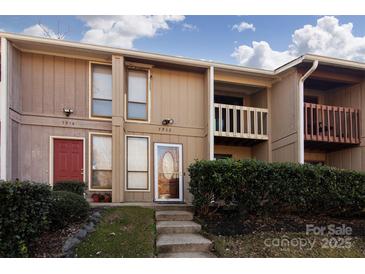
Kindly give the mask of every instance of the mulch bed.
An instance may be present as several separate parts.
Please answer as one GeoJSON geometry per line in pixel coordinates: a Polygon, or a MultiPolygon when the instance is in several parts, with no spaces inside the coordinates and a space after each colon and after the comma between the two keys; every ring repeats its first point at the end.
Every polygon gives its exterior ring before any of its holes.
{"type": "Polygon", "coordinates": [[[199,216],[197,219],[208,233],[219,235],[240,235],[249,234],[255,232],[306,232],[306,225],[312,224],[316,226],[327,226],[333,224],[340,227],[343,224],[352,228],[352,236],[365,236],[365,218],[344,219],[325,216],[296,216],[292,215],[260,216],[243,216],[233,211],[222,211],[210,216],[206,217],[199,216]]]}
{"type": "MultiPolygon", "coordinates": [[[[77,233],[79,230],[86,222],[77,224],[73,224],[63,229],[58,230],[54,231],[48,231],[43,233],[37,240],[31,248],[31,257],[40,258],[56,258],[62,256],[62,248],[66,240],[71,236],[77,233]]],[[[100,211],[100,209],[90,208],[90,216],[96,211],[100,211]]]]}

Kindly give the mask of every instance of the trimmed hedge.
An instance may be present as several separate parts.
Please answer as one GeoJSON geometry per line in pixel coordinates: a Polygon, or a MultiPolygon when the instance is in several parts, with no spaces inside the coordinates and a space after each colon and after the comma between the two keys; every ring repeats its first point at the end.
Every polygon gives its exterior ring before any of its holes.
{"type": "Polygon", "coordinates": [[[81,196],[77,194],[71,192],[63,191],[53,191],[51,198],[51,205],[49,215],[49,219],[51,227],[54,230],[63,228],[70,224],[80,222],[84,220],[88,217],[90,207],[88,202],[81,196]]]}
{"type": "Polygon", "coordinates": [[[47,229],[48,225],[48,221],[47,217],[49,212],[51,197],[51,190],[49,186],[37,183],[13,181],[8,182],[0,181],[0,257],[25,257],[29,255],[29,247],[43,231],[47,229]]]}
{"type": "Polygon", "coordinates": [[[206,161],[208,160],[197,161],[189,167],[190,179],[190,191],[193,195],[193,204],[201,214],[208,214],[213,204],[236,205],[242,210],[251,213],[277,213],[281,212],[296,213],[324,214],[349,216],[363,212],[365,205],[365,174],[359,172],[344,170],[318,165],[286,163],[269,163],[253,160],[243,160],[222,159],[224,160],[206,161]]]}
{"type": "Polygon", "coordinates": [[[55,191],[66,191],[70,192],[83,196],[84,194],[85,188],[85,184],[84,182],[76,181],[61,181],[54,184],[53,189],[55,191]]]}

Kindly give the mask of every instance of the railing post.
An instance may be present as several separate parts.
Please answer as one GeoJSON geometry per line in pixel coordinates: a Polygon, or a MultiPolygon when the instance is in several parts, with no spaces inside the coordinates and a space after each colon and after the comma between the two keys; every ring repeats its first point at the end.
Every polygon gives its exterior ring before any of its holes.
{"type": "Polygon", "coordinates": [[[237,111],[236,106],[233,106],[233,132],[234,136],[237,136],[237,111]]]}
{"type": "Polygon", "coordinates": [[[218,108],[219,116],[218,114],[219,118],[218,127],[219,135],[223,134],[222,133],[222,123],[223,125],[222,116],[222,107],[220,103],[218,108]]]}

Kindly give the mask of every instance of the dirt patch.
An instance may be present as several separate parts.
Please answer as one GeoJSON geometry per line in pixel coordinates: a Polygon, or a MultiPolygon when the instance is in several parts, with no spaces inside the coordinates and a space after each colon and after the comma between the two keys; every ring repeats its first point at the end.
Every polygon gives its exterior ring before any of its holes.
{"type": "MultiPolygon", "coordinates": [[[[66,240],[70,237],[78,232],[79,230],[86,222],[82,222],[84,223],[74,224],[62,229],[54,231],[47,231],[42,234],[38,239],[36,243],[31,246],[31,257],[42,258],[56,258],[62,256],[62,248],[66,240]]],[[[92,208],[90,211],[90,216],[96,211],[101,211],[100,209],[96,209],[92,208]]]]}

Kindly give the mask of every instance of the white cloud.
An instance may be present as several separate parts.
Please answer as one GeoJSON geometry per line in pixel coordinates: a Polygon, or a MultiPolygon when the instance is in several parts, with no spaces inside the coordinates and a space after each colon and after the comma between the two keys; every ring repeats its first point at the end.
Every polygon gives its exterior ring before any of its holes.
{"type": "Polygon", "coordinates": [[[51,29],[45,25],[41,24],[36,24],[24,29],[22,33],[27,35],[34,36],[44,37],[48,38],[59,39],[61,38],[51,29]]]}
{"type": "Polygon", "coordinates": [[[340,24],[338,19],[333,16],[325,16],[318,19],[316,25],[306,25],[299,29],[295,30],[292,36],[292,41],[287,50],[283,51],[276,51],[272,49],[268,43],[264,41],[258,42],[253,42],[252,46],[244,45],[235,48],[231,56],[235,58],[242,65],[270,69],[275,68],[303,54],[310,53],[365,62],[365,37],[354,36],[352,32],[353,27],[353,23],[340,24]]]}
{"type": "Polygon", "coordinates": [[[169,23],[179,22],[184,20],[185,16],[160,16],[156,15],[150,16],[142,16],[144,15],[136,16],[128,15],[126,16],[83,16],[79,17],[90,29],[86,31],[81,41],[84,42],[96,44],[100,44],[123,48],[133,48],[133,43],[136,39],[144,37],[153,37],[158,34],[162,30],[167,30],[170,28],[169,23]]]}
{"type": "Polygon", "coordinates": [[[252,47],[246,45],[242,45],[238,47],[237,46],[231,56],[237,59],[240,65],[244,65],[244,66],[261,68],[268,69],[272,69],[278,66],[278,64],[283,64],[293,58],[288,51],[281,52],[272,50],[269,44],[265,41],[257,42],[252,42],[252,47]]]}
{"type": "Polygon", "coordinates": [[[198,27],[196,25],[185,23],[183,23],[182,26],[182,30],[185,31],[198,31],[198,27]]]}
{"type": "Polygon", "coordinates": [[[249,30],[249,29],[253,31],[257,30],[256,29],[254,25],[243,21],[239,24],[237,24],[233,25],[232,30],[238,30],[236,31],[241,32],[245,30],[249,30]]]}

